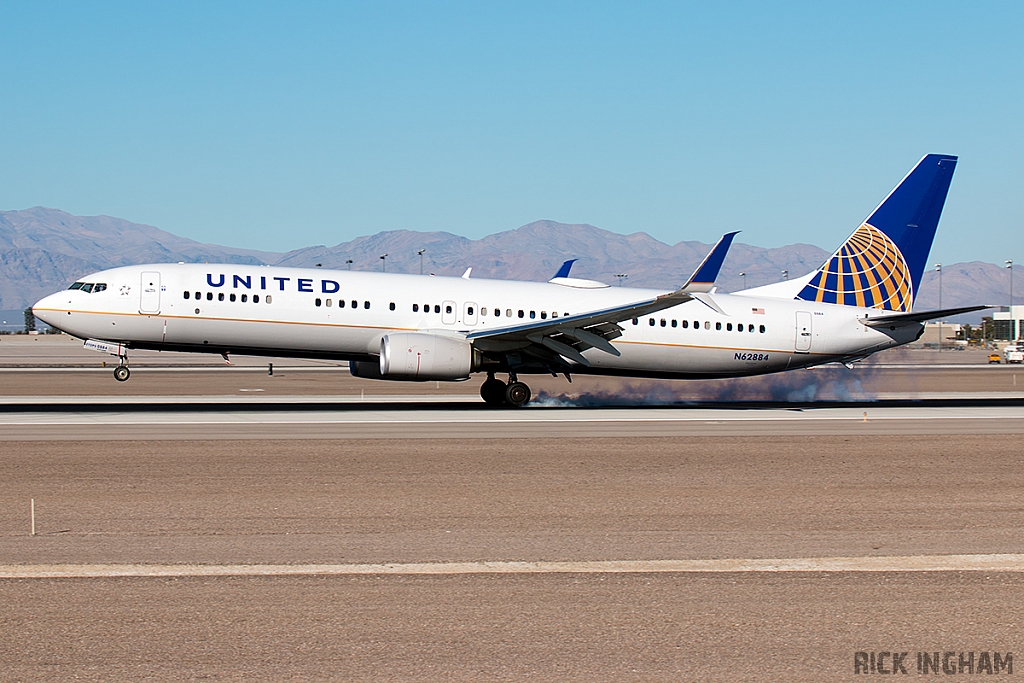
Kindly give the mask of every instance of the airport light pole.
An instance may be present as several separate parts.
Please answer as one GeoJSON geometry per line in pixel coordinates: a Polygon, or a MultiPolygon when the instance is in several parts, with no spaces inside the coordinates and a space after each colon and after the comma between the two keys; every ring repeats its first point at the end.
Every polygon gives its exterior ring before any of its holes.
{"type": "Polygon", "coordinates": [[[353,260],[351,259],[347,259],[345,263],[346,263],[348,269],[350,272],[352,268],[353,260]]]}
{"type": "MultiPolygon", "coordinates": [[[[1012,270],[1013,261],[1010,260],[1005,261],[1006,267],[1009,271],[1010,296],[1009,299],[1010,303],[1009,316],[1011,326],[1019,327],[1019,323],[1014,320],[1012,308],[1013,306],[1013,268],[1012,270]]],[[[1012,341],[1016,341],[1019,335],[1017,329],[1012,329],[1010,336],[1012,341]]]]}
{"type": "MultiPolygon", "coordinates": [[[[1006,267],[1009,271],[1009,280],[1010,290],[1009,289],[1010,298],[1009,296],[1011,310],[1013,305],[1013,272],[1012,268],[1013,262],[1012,260],[1006,260],[1005,263],[1006,267]]],[[[1011,318],[1012,316],[1012,310],[1011,312],[1011,318]]]]}
{"type": "Polygon", "coordinates": [[[743,288],[745,291],[746,287],[746,274],[747,273],[743,272],[738,273],[743,280],[743,288]]]}
{"type": "Polygon", "coordinates": [[[628,274],[616,274],[615,277],[618,278],[618,286],[621,287],[625,278],[628,278],[628,274]]]}
{"type": "MultiPolygon", "coordinates": [[[[935,269],[938,274],[939,284],[939,309],[942,310],[942,264],[940,263],[935,264],[935,269]]],[[[939,349],[941,352],[942,346],[942,319],[940,315],[938,322],[939,344],[939,349]]]]}
{"type": "Polygon", "coordinates": [[[382,272],[386,272],[386,259],[388,255],[387,252],[379,257],[381,259],[382,263],[382,272]]]}
{"type": "Polygon", "coordinates": [[[419,256],[420,264],[420,275],[424,274],[423,273],[423,256],[425,252],[425,248],[422,248],[416,252],[419,256]]]}
{"type": "Polygon", "coordinates": [[[784,281],[788,281],[788,276],[789,274],[788,269],[784,269],[783,271],[782,269],[782,277],[784,281]]]}

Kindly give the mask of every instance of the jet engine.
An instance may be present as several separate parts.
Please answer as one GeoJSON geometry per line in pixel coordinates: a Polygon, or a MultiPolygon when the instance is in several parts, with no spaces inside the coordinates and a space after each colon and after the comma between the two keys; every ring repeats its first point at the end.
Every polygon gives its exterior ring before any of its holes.
{"type": "MultiPolygon", "coordinates": [[[[473,368],[475,352],[471,343],[463,339],[427,333],[390,333],[381,340],[378,378],[413,381],[432,380],[459,380],[468,379],[473,368]]],[[[351,371],[358,376],[369,376],[369,368],[353,367],[351,371]]]]}

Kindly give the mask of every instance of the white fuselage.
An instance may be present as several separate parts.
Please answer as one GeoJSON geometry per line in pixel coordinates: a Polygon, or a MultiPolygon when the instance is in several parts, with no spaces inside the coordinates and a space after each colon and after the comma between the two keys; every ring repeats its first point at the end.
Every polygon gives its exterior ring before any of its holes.
{"type": "MultiPolygon", "coordinates": [[[[615,287],[583,288],[547,283],[236,265],[164,264],[115,268],[81,278],[82,283],[107,285],[101,291],[65,290],[44,298],[33,309],[44,322],[81,338],[119,342],[135,348],[376,361],[382,338],[392,331],[420,331],[456,335],[610,308],[653,297],[665,292],[615,287]]],[[[918,323],[879,330],[866,326],[859,321],[879,310],[740,294],[712,294],[723,315],[696,299],[639,319],[622,321],[623,334],[612,341],[620,356],[593,349],[584,352],[592,367],[577,366],[574,372],[681,378],[722,377],[761,374],[862,356],[917,339],[922,328],[918,323]]]]}

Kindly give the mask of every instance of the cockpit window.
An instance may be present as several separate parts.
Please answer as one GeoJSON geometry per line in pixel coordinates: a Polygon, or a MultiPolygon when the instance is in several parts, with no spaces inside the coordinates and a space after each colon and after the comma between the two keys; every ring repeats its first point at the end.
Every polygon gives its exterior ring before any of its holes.
{"type": "Polygon", "coordinates": [[[108,288],[106,283],[96,283],[74,282],[69,288],[69,290],[80,290],[87,293],[95,293],[104,291],[108,288]]]}

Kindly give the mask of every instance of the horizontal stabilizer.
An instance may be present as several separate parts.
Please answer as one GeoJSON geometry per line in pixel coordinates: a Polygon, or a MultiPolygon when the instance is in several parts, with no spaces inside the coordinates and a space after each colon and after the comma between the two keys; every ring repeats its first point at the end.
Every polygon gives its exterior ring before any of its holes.
{"type": "Polygon", "coordinates": [[[873,327],[905,323],[918,323],[985,309],[993,306],[979,305],[975,306],[896,314],[892,314],[875,317],[867,317],[862,320],[863,324],[873,327]]]}

